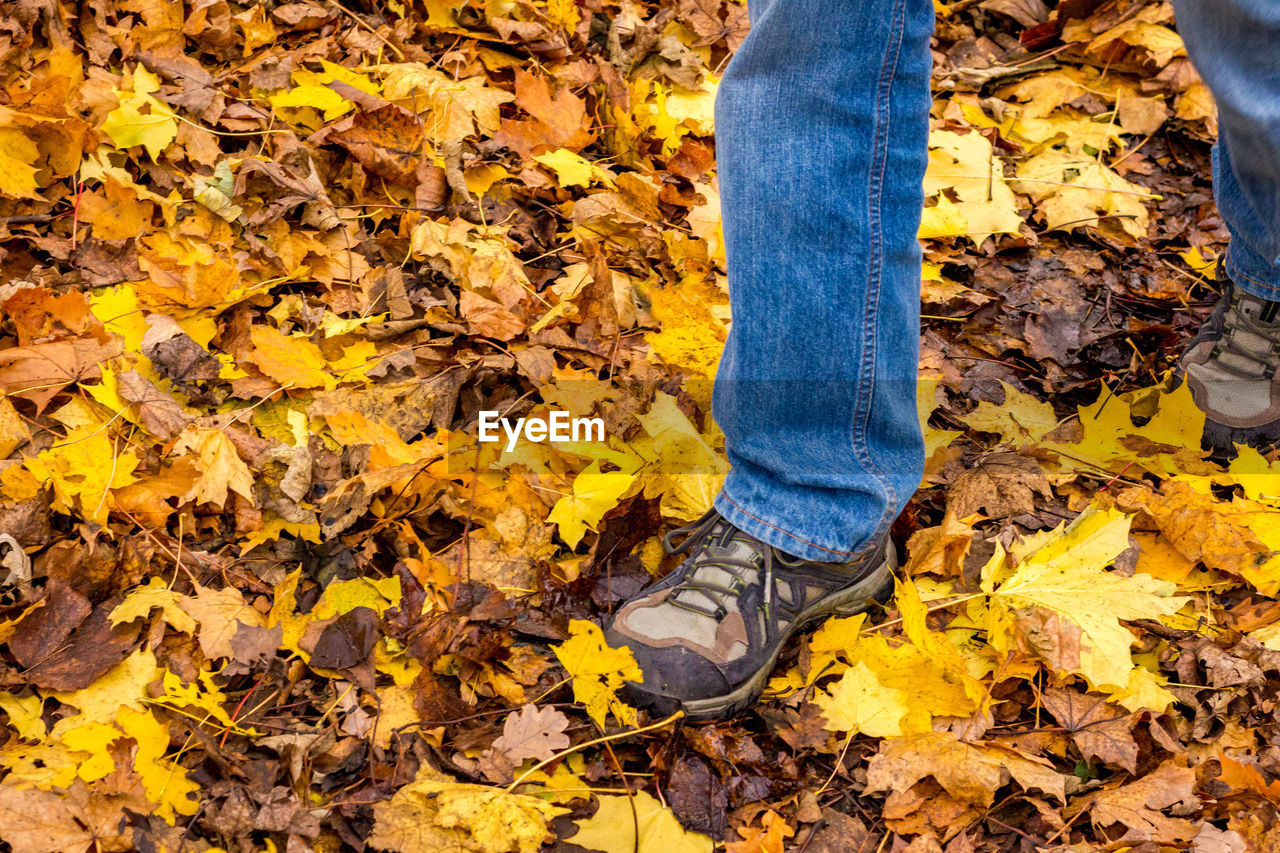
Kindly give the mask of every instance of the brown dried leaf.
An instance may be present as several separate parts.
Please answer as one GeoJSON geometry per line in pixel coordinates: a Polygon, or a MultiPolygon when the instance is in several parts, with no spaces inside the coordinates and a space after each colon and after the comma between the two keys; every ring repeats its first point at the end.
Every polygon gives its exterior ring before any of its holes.
{"type": "Polygon", "coordinates": [[[41,413],[51,400],[69,386],[81,381],[100,378],[99,364],[119,354],[119,343],[103,344],[91,337],[78,337],[0,350],[0,389],[12,397],[20,397],[36,404],[37,413],[41,413]]]}
{"type": "Polygon", "coordinates": [[[1042,692],[1041,700],[1043,707],[1066,729],[1086,760],[1096,758],[1107,764],[1123,768],[1135,774],[1139,748],[1130,731],[1134,715],[1106,702],[1105,698],[1094,694],[1085,694],[1061,688],[1051,687],[1042,692]]]}
{"type": "Polygon", "coordinates": [[[1090,818],[1096,827],[1103,828],[1119,823],[1127,830],[1122,840],[1131,844],[1148,841],[1170,844],[1186,841],[1195,835],[1195,826],[1185,818],[1168,816],[1165,811],[1173,808],[1184,814],[1192,813],[1200,807],[1200,801],[1193,791],[1195,772],[1190,768],[1177,765],[1171,759],[1143,778],[1118,788],[1097,793],[1089,799],[1090,818]]]}
{"type": "Polygon", "coordinates": [[[964,518],[981,509],[993,517],[1007,517],[1034,511],[1036,497],[1052,498],[1051,485],[1034,459],[1014,453],[1001,453],[984,456],[970,469],[963,472],[955,479],[948,493],[948,511],[958,518],[964,518]]]}
{"type": "Polygon", "coordinates": [[[558,751],[567,748],[571,743],[565,732],[570,720],[553,707],[539,708],[530,704],[509,715],[504,724],[503,734],[493,742],[493,749],[504,754],[516,766],[529,759],[539,761],[549,758],[558,751]]]}

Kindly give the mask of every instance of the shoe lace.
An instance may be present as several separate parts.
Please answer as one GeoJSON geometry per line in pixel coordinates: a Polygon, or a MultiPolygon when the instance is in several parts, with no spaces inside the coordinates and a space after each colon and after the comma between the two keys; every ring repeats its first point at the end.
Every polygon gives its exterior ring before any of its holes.
{"type": "MultiPolygon", "coordinates": [[[[1262,369],[1262,375],[1271,375],[1277,369],[1277,360],[1274,354],[1280,343],[1280,323],[1274,322],[1274,309],[1279,303],[1262,301],[1264,308],[1259,314],[1259,318],[1250,317],[1241,307],[1243,300],[1233,301],[1224,318],[1223,333],[1216,346],[1218,354],[1228,354],[1255,364],[1262,369]],[[1268,348],[1264,351],[1246,346],[1240,339],[1241,332],[1256,336],[1268,342],[1268,348]]],[[[1241,364],[1218,358],[1217,365],[1227,372],[1245,379],[1259,379],[1259,374],[1250,371],[1241,364]]]]}
{"type": "Polygon", "coordinates": [[[674,586],[668,601],[675,606],[721,621],[728,613],[727,605],[749,586],[759,582],[764,586],[763,605],[767,621],[771,614],[774,564],[792,565],[800,562],[733,528],[728,538],[746,542],[762,555],[762,566],[755,561],[711,552],[711,534],[719,524],[729,525],[713,508],[694,523],[670,531],[663,539],[664,552],[673,555],[688,553],[684,578],[674,586]],[[729,585],[698,577],[703,568],[715,568],[736,578],[729,585]],[[705,598],[715,602],[715,608],[706,608],[681,593],[698,592],[705,598]],[[680,536],[686,536],[677,546],[673,541],[680,536]]]}

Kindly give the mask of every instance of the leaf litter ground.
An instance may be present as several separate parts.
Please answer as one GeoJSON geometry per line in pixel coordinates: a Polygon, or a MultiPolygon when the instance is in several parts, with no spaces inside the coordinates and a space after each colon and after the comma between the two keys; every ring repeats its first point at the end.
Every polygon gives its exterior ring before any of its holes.
{"type": "Polygon", "coordinates": [[[938,8],[926,211],[920,411],[930,456],[924,483],[893,530],[906,560],[889,608],[828,624],[790,647],[754,713],[721,726],[648,719],[616,695],[637,674],[628,653],[604,646],[597,618],[666,568],[658,537],[704,510],[725,470],[708,390],[729,321],[713,153],[714,86],[748,29],[745,6],[726,0],[595,2],[176,4],[16,0],[0,22],[0,533],[3,745],[0,749],[0,837],[16,853],[129,850],[662,851],[1262,850],[1279,845],[1280,493],[1269,458],[1247,449],[1225,469],[1197,450],[1202,419],[1166,371],[1217,295],[1210,270],[1227,237],[1212,204],[1208,150],[1216,129],[1212,101],[1187,60],[1167,3],[962,0],[938,8]],[[497,447],[475,441],[479,410],[540,419],[552,408],[605,419],[609,443],[497,447]]]}

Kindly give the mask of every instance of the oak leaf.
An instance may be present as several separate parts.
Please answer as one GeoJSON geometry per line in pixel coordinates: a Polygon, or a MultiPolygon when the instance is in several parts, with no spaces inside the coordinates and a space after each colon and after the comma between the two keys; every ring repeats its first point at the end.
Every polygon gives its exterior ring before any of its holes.
{"type": "Polygon", "coordinates": [[[551,707],[540,708],[530,704],[509,715],[504,723],[503,734],[492,743],[493,749],[503,753],[516,766],[528,759],[539,761],[549,758],[558,751],[566,748],[571,744],[568,736],[564,733],[570,721],[562,713],[551,707]]]}

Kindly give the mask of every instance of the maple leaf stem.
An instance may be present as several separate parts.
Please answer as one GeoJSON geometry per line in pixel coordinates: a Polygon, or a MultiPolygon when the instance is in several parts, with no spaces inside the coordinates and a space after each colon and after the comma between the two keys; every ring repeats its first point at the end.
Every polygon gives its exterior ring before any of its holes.
{"type": "Polygon", "coordinates": [[[677,711],[671,715],[656,723],[650,725],[596,738],[568,748],[536,764],[523,773],[504,789],[504,793],[512,793],[515,789],[535,772],[571,754],[593,746],[660,729],[684,717],[684,711],[677,711]]]}
{"type": "Polygon", "coordinates": [[[830,774],[824,782],[814,793],[815,798],[820,795],[827,789],[838,773],[843,765],[844,759],[851,744],[853,738],[857,730],[853,729],[849,733],[830,774]]]}
{"type": "MultiPolygon", "coordinates": [[[[945,609],[954,605],[985,596],[985,592],[978,592],[950,599],[926,608],[926,613],[931,613],[937,610],[945,609]]],[[[876,631],[902,623],[903,617],[898,618],[872,626],[863,632],[870,633],[876,631]]]]}

